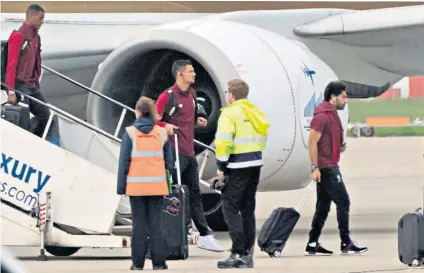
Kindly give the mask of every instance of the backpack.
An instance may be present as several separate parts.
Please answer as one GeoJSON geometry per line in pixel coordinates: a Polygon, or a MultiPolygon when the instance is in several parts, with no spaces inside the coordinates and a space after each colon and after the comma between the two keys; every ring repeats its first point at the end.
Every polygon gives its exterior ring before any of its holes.
{"type": "MultiPolygon", "coordinates": [[[[162,120],[166,122],[167,121],[169,121],[169,117],[170,117],[179,112],[179,108],[176,102],[175,97],[174,91],[170,89],[166,91],[169,95],[169,98],[166,105],[164,114],[162,120]]],[[[207,118],[207,114],[203,106],[197,103],[197,97],[195,92],[191,92],[194,101],[195,107],[195,116],[194,123],[196,124],[198,117],[202,117],[207,118]]]]}
{"type": "MultiPolygon", "coordinates": [[[[6,77],[6,73],[8,58],[8,40],[6,41],[2,40],[4,41],[1,41],[1,68],[0,66],[1,74],[1,82],[5,84],[6,77]]],[[[16,30],[15,29],[12,33],[17,31],[23,34],[24,38],[24,41],[21,47],[21,53],[26,49],[29,44],[29,40],[25,32],[20,29],[16,30]]]]}

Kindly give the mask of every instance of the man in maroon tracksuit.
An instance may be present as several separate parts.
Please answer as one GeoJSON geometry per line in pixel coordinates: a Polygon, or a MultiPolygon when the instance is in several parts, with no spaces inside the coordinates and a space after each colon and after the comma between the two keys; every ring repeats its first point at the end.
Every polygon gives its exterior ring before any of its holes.
{"type": "MultiPolygon", "coordinates": [[[[170,135],[178,134],[178,143],[181,178],[181,183],[189,187],[190,210],[194,223],[200,234],[197,246],[203,249],[221,252],[226,250],[219,245],[210,232],[204,214],[199,183],[199,178],[198,165],[194,149],[194,129],[195,123],[200,126],[205,127],[208,121],[202,117],[198,117],[196,111],[195,91],[191,86],[195,80],[195,74],[193,66],[189,60],[178,60],[173,63],[172,70],[172,74],[176,80],[175,84],[160,95],[156,103],[157,112],[162,117],[164,121],[157,121],[158,126],[165,127],[170,135]],[[175,101],[174,105],[169,105],[178,107],[173,115],[167,106],[171,94],[167,91],[172,91],[175,97],[175,101]]],[[[175,148],[174,137],[169,138],[170,143],[173,148],[173,153],[175,156],[175,148]]],[[[173,182],[177,181],[176,169],[172,174],[173,182]]]]}
{"type": "Polygon", "coordinates": [[[340,157],[340,153],[345,151],[346,145],[343,140],[343,128],[337,110],[343,110],[347,101],[346,85],[340,81],[329,82],[324,93],[324,100],[320,105],[315,108],[314,116],[311,122],[310,128],[309,151],[312,164],[312,178],[316,182],[317,190],[317,196],[316,211],[312,221],[312,228],[309,234],[309,241],[305,251],[305,255],[331,255],[334,253],[326,249],[319,244],[319,238],[329,212],[332,200],[336,204],[338,225],[341,241],[341,246],[340,250],[342,254],[355,254],[362,253],[368,250],[366,247],[359,247],[351,240],[349,228],[349,219],[350,199],[341,174],[338,164],[340,157]]]}
{"type": "MultiPolygon", "coordinates": [[[[41,40],[38,31],[43,23],[45,11],[40,5],[33,4],[27,8],[25,21],[18,31],[13,31],[8,40],[8,58],[6,72],[6,85],[10,87],[18,90],[41,101],[45,102],[44,96],[40,91],[40,84],[39,79],[41,75],[41,40]]],[[[41,137],[47,124],[50,113],[48,108],[26,98],[23,102],[28,104],[31,112],[36,117],[37,123],[33,133],[41,137]]],[[[17,99],[16,93],[12,90],[8,90],[8,102],[12,103],[16,103],[17,99]]]]}

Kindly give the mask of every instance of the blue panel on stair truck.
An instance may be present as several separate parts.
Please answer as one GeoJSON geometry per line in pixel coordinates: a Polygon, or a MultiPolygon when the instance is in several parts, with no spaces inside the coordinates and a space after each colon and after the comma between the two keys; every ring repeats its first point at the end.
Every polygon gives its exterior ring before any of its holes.
{"type": "MultiPolygon", "coordinates": [[[[59,122],[58,117],[56,114],[53,118],[52,122],[47,135],[46,138],[47,141],[59,147],[62,147],[60,139],[59,122]]],[[[32,119],[31,117],[31,125],[33,130],[34,130],[37,124],[37,120],[34,116],[32,119]]]]}
{"type": "Polygon", "coordinates": [[[60,136],[59,125],[58,116],[54,115],[53,120],[51,126],[47,135],[46,140],[57,146],[61,147],[60,136]]]}

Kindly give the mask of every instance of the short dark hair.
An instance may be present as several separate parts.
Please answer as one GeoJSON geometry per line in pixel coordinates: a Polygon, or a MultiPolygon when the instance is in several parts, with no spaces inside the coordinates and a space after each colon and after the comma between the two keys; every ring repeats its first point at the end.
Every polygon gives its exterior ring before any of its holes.
{"type": "Polygon", "coordinates": [[[330,101],[332,95],[339,96],[342,92],[346,91],[346,85],[341,81],[333,81],[329,83],[325,89],[324,96],[324,100],[328,102],[329,101],[330,101]]]}
{"type": "Polygon", "coordinates": [[[185,66],[189,65],[193,65],[192,64],[190,60],[185,60],[183,59],[174,61],[172,67],[172,74],[175,79],[176,79],[177,73],[178,71],[182,72],[185,67],[185,66]]]}
{"type": "Polygon", "coordinates": [[[30,14],[30,13],[34,12],[38,13],[39,12],[45,12],[43,8],[39,5],[37,4],[33,4],[29,6],[28,7],[26,11],[26,14],[27,18],[30,14]]]}

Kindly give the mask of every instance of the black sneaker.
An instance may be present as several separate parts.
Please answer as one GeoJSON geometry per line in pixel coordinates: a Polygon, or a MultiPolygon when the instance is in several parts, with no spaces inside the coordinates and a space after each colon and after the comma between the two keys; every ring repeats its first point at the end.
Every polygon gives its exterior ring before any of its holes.
{"type": "Polygon", "coordinates": [[[341,255],[358,254],[364,253],[364,252],[368,251],[368,248],[366,247],[361,247],[357,246],[355,242],[352,241],[348,243],[341,243],[341,255]]]}
{"type": "Polygon", "coordinates": [[[244,254],[249,255],[253,256],[254,254],[255,245],[254,247],[253,245],[250,249],[246,250],[246,253],[244,254]]]}
{"type": "Polygon", "coordinates": [[[306,257],[307,256],[329,256],[333,254],[333,252],[322,247],[320,243],[309,243],[306,248],[304,253],[306,257]]]}
{"type": "Polygon", "coordinates": [[[130,270],[143,270],[143,267],[138,267],[134,265],[131,265],[130,270]]]}
{"type": "Polygon", "coordinates": [[[254,266],[253,259],[253,255],[249,254],[251,253],[249,251],[248,254],[242,257],[242,258],[245,263],[246,264],[239,265],[238,269],[239,268],[253,268],[254,266]]]}
{"type": "Polygon", "coordinates": [[[245,267],[244,268],[248,267],[248,263],[244,260],[242,256],[238,254],[231,254],[229,258],[217,262],[217,267],[220,268],[241,268],[245,267]]]}
{"type": "Polygon", "coordinates": [[[163,264],[165,265],[157,265],[153,266],[153,270],[167,270],[168,268],[167,264],[163,264]]]}

